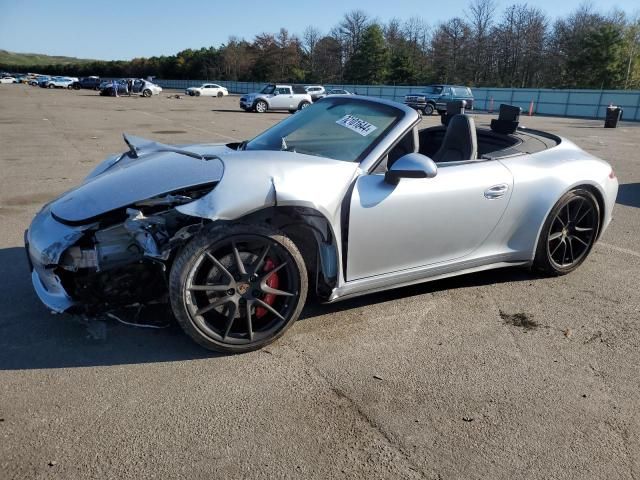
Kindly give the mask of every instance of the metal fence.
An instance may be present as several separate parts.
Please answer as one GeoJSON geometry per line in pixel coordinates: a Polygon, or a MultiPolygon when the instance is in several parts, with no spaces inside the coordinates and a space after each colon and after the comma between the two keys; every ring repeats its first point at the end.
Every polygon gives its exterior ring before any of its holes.
{"type": "MultiPolygon", "coordinates": [[[[612,90],[545,89],[489,88],[472,88],[475,100],[474,109],[487,111],[497,110],[501,102],[521,107],[527,113],[531,107],[534,114],[603,119],[608,105],[612,104],[623,108],[623,120],[631,120],[640,121],[640,91],[612,90]]],[[[343,88],[357,94],[378,97],[402,102],[406,94],[419,91],[420,87],[408,86],[372,85],[324,84],[325,88],[343,88]]],[[[227,88],[230,93],[241,94],[259,91],[266,83],[259,82],[212,81],[227,88]]],[[[210,80],[155,80],[162,88],[181,89],[211,82],[210,80]]]]}

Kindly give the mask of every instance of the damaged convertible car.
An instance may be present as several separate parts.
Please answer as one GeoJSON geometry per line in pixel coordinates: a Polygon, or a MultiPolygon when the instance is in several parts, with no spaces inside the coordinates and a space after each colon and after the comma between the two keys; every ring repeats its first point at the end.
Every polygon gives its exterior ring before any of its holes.
{"type": "Polygon", "coordinates": [[[558,136],[521,127],[509,134],[475,126],[472,117],[461,114],[452,117],[447,126],[420,127],[421,117],[414,109],[394,102],[358,96],[330,96],[290,117],[251,140],[240,143],[171,146],[125,135],[128,151],[105,160],[77,187],[44,206],[34,219],[25,236],[34,288],[42,302],[53,311],[92,315],[135,304],[167,301],[183,330],[203,347],[224,352],[243,352],[263,347],[281,336],[298,317],[309,293],[327,302],[444,277],[506,266],[529,266],[551,275],[568,273],[580,265],[611,220],[618,184],[611,166],[558,136]]]}

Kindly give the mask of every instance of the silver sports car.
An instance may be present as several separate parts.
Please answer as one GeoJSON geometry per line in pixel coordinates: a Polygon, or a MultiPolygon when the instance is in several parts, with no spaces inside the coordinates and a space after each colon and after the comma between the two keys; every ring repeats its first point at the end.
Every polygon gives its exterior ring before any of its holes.
{"type": "Polygon", "coordinates": [[[397,287],[475,271],[514,265],[529,266],[551,275],[565,274],[580,266],[610,221],[619,183],[610,165],[554,134],[520,128],[510,135],[474,126],[473,118],[462,114],[452,117],[447,127],[420,128],[421,117],[414,109],[394,102],[357,96],[329,96],[244,143],[173,146],[124,135],[129,151],[107,158],[77,187],[44,206],[25,235],[34,289],[44,304],[56,312],[95,314],[128,305],[167,301],[184,331],[205,348],[227,352],[242,352],[260,348],[280,337],[299,316],[309,292],[328,302],[397,287]]]}

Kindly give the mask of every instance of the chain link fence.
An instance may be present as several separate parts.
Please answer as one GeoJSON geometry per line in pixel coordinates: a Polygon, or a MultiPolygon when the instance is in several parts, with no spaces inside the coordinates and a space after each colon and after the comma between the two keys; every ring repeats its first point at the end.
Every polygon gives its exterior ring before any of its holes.
{"type": "MultiPolygon", "coordinates": [[[[472,88],[475,109],[486,111],[497,111],[501,102],[521,107],[526,114],[531,108],[532,114],[600,119],[604,119],[607,106],[612,104],[623,108],[623,120],[640,121],[640,91],[610,90],[546,89],[488,88],[472,88]]],[[[338,88],[345,89],[355,94],[377,97],[402,102],[406,94],[420,92],[420,87],[412,86],[333,84],[324,84],[325,89],[338,88]]],[[[204,83],[214,83],[224,86],[233,94],[243,94],[259,91],[266,83],[261,82],[214,81],[206,80],[171,80],[157,79],[156,83],[165,88],[182,90],[192,86],[198,86],[204,83]]]]}

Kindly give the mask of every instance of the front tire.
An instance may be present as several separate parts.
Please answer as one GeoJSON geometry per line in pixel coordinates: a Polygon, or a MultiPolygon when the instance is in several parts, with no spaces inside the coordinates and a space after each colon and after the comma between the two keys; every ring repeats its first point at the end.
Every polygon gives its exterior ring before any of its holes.
{"type": "Polygon", "coordinates": [[[598,236],[600,225],[600,209],[597,200],[590,191],[583,189],[575,189],[565,194],[554,206],[544,224],[540,235],[533,265],[535,269],[549,275],[562,275],[572,272],[587,258],[598,236]]]}
{"type": "Polygon", "coordinates": [[[236,224],[232,225],[215,225],[206,229],[191,240],[177,257],[170,272],[169,287],[172,308],[178,322],[186,333],[196,342],[207,349],[228,353],[242,353],[262,348],[279,338],[297,319],[305,303],[308,287],[307,273],[304,261],[296,245],[283,233],[266,226],[236,224]]]}
{"type": "Polygon", "coordinates": [[[219,91],[217,94],[218,99],[219,98],[223,97],[223,93],[219,91]]]}
{"type": "Polygon", "coordinates": [[[261,113],[265,113],[268,109],[268,105],[265,101],[261,100],[260,100],[255,104],[255,108],[256,112],[261,113]]]}

